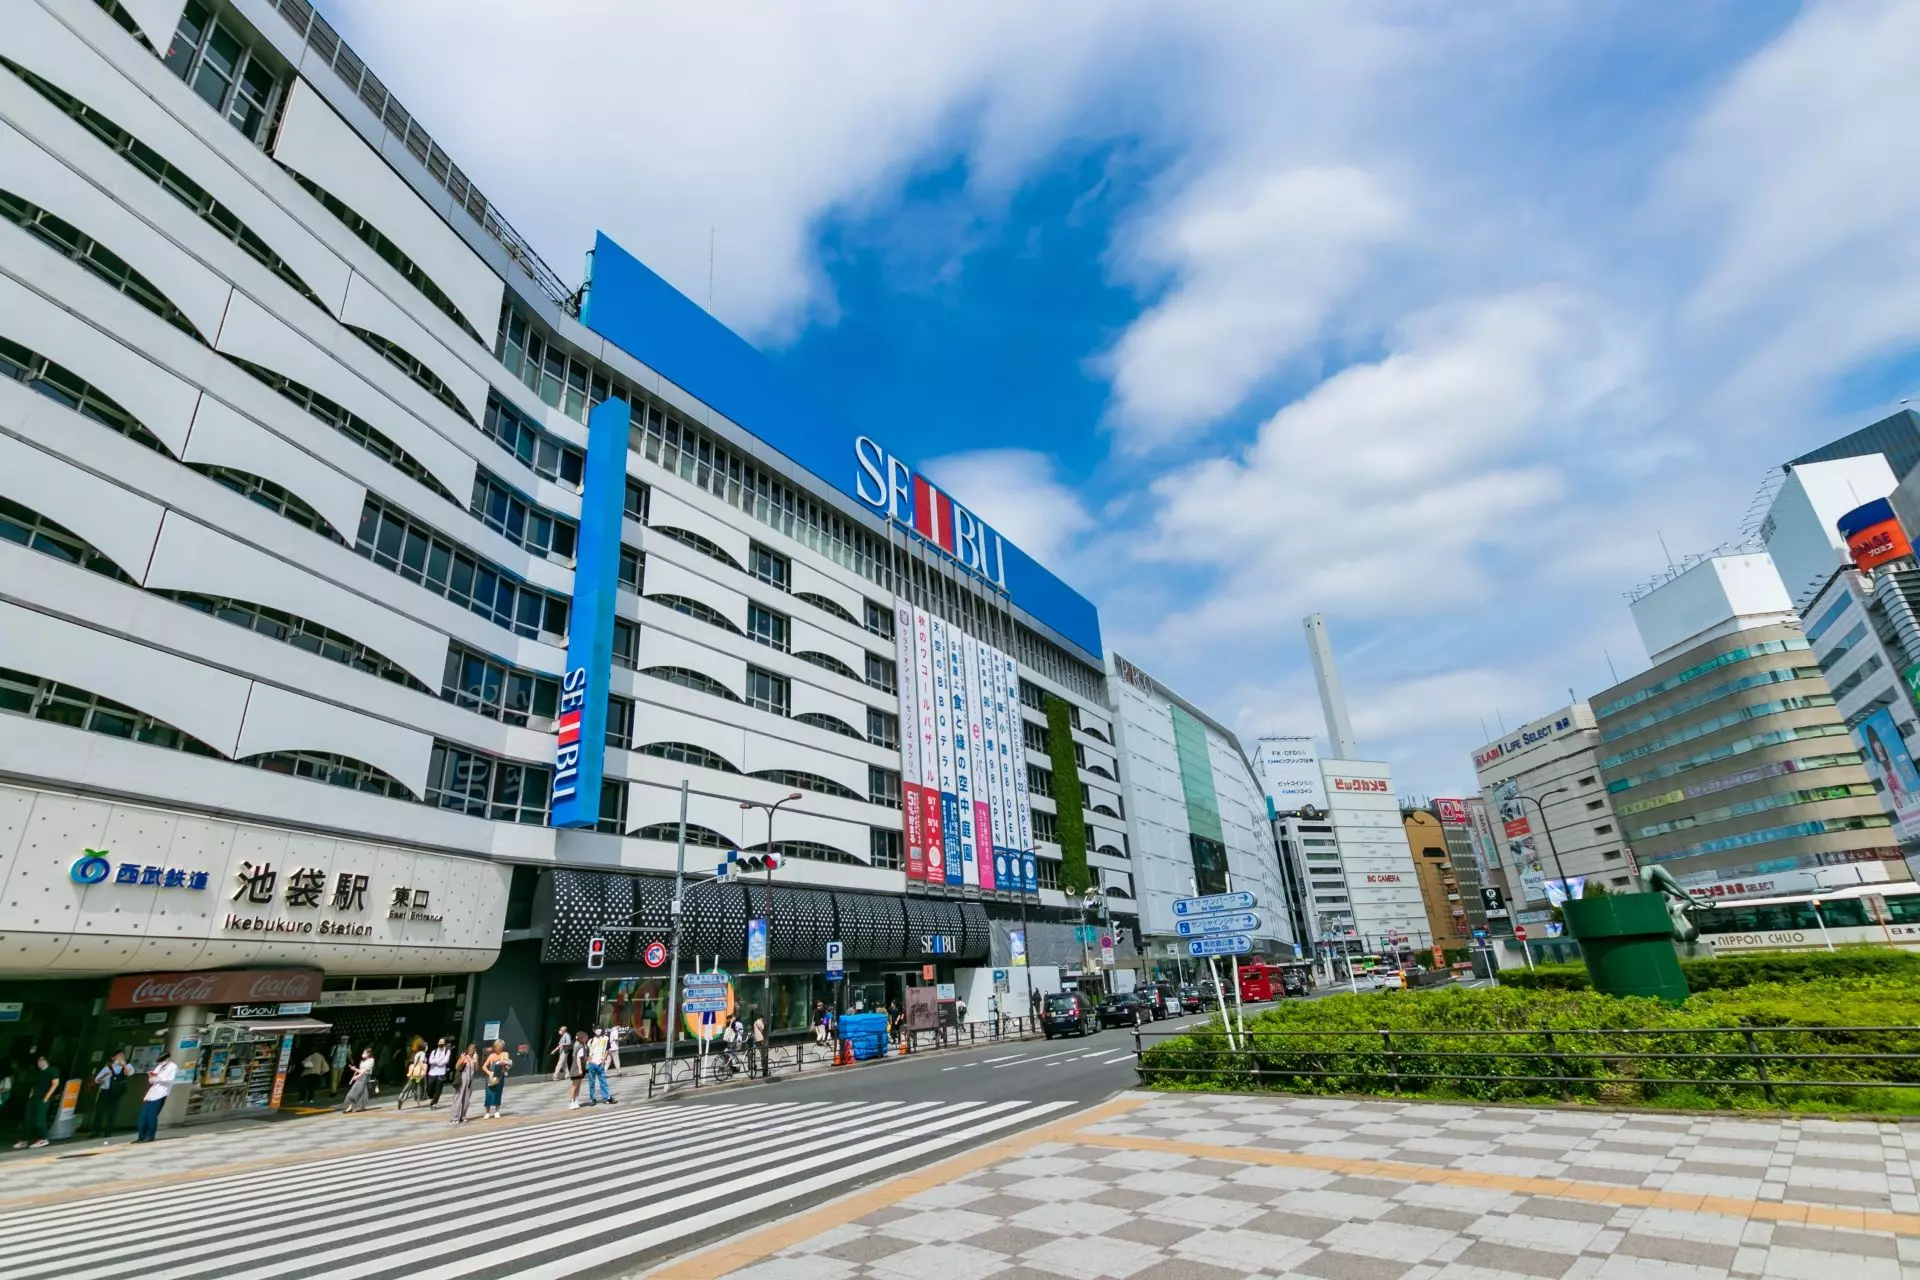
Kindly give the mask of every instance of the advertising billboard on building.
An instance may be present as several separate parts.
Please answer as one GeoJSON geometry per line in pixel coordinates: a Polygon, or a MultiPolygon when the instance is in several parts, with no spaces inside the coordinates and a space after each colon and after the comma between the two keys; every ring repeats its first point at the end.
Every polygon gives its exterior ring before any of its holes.
{"type": "Polygon", "coordinates": [[[915,622],[913,609],[903,602],[897,602],[895,608],[896,671],[899,703],[899,743],[902,761],[901,782],[906,878],[915,881],[926,881],[926,837],[925,791],[921,763],[919,721],[918,667],[915,650],[915,622]]]}
{"type": "Polygon", "coordinates": [[[976,839],[977,820],[974,805],[974,754],[976,741],[972,731],[972,706],[969,698],[965,654],[971,639],[956,627],[949,627],[948,635],[949,700],[952,708],[955,769],[955,797],[959,826],[961,884],[967,887],[980,887],[979,863],[976,839]]]}
{"type": "Polygon", "coordinates": [[[1254,761],[1256,771],[1273,813],[1292,813],[1308,807],[1324,813],[1328,808],[1317,750],[1317,740],[1311,735],[1271,735],[1257,739],[1254,761]]]}
{"type": "Polygon", "coordinates": [[[1437,798],[1432,801],[1436,816],[1443,825],[1452,826],[1468,826],[1469,822],[1466,801],[1459,799],[1437,798]]]}
{"type": "Polygon", "coordinates": [[[946,848],[938,731],[936,712],[937,691],[932,652],[932,618],[925,610],[914,609],[913,614],[914,656],[919,744],[918,752],[922,783],[922,805],[924,812],[924,850],[926,861],[925,879],[931,883],[946,883],[946,848]]]}
{"type": "Polygon", "coordinates": [[[1515,872],[1523,898],[1528,902],[1545,902],[1549,898],[1542,858],[1543,852],[1532,832],[1525,805],[1519,797],[1518,780],[1510,778],[1495,784],[1490,795],[1506,838],[1506,864],[1515,872]]]}
{"type": "Polygon", "coordinates": [[[1837,530],[1846,541],[1850,556],[1856,568],[1866,571],[1888,562],[1913,556],[1912,545],[1888,499],[1883,497],[1857,507],[1843,515],[1836,522],[1837,530]]]}
{"type": "Polygon", "coordinates": [[[1881,802],[1893,819],[1897,835],[1904,841],[1920,833],[1920,774],[1892,717],[1890,708],[1884,706],[1877,709],[1853,730],[1862,747],[1866,766],[1880,793],[1881,802]]]}

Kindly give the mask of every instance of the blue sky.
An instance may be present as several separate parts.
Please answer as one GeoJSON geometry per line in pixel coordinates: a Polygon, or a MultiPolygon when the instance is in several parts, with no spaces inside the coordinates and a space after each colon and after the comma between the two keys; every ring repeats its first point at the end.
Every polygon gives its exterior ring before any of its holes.
{"type": "Polygon", "coordinates": [[[1474,746],[1515,724],[1646,666],[1622,595],[1676,555],[1737,539],[1748,503],[1770,466],[1889,411],[1915,389],[1920,337],[1919,5],[1891,0],[1799,5],[1770,0],[1184,4],[651,6],[596,0],[529,8],[511,0],[326,0],[324,8],[385,81],[567,278],[601,226],[698,301],[716,314],[1096,600],[1110,645],[1243,732],[1322,731],[1299,619],[1327,614],[1365,752],[1392,760],[1403,793],[1466,791],[1474,746]]]}

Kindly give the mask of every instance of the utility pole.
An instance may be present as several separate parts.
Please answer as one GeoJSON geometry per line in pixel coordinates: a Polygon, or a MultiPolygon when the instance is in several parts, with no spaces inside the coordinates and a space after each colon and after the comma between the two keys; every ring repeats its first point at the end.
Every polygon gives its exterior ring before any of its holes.
{"type": "Polygon", "coordinates": [[[766,931],[766,953],[763,974],[763,1000],[759,1016],[766,1020],[766,1044],[770,1046],[773,1029],[771,988],[772,970],[772,922],[774,853],[773,834],[775,812],[785,804],[802,799],[802,793],[794,792],[771,804],[749,801],[740,802],[740,809],[764,808],[767,812],[766,869],[766,889],[764,915],[766,931]]]}
{"type": "Polygon", "coordinates": [[[665,1060],[670,1064],[673,1058],[678,1029],[678,986],[682,929],[682,900],[687,817],[689,798],[689,781],[683,778],[681,790],[675,876],[670,904],[670,974],[666,1028],[665,1060]]]}
{"type": "Polygon", "coordinates": [[[1543,800],[1558,794],[1566,794],[1569,789],[1563,786],[1551,789],[1538,798],[1521,795],[1516,798],[1522,801],[1533,804],[1540,816],[1544,834],[1547,840],[1562,889],[1563,899],[1571,899],[1571,887],[1567,879],[1558,851],[1557,844],[1544,808],[1543,800]]]}

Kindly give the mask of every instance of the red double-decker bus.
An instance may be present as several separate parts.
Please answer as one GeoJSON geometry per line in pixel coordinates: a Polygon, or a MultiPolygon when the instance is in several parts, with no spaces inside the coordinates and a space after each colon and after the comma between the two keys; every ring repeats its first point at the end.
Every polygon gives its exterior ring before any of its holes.
{"type": "Polygon", "coordinates": [[[1305,995],[1311,984],[1311,966],[1306,964],[1272,964],[1256,961],[1243,963],[1239,966],[1240,984],[1240,997],[1243,1002],[1275,1001],[1289,994],[1305,995]]]}

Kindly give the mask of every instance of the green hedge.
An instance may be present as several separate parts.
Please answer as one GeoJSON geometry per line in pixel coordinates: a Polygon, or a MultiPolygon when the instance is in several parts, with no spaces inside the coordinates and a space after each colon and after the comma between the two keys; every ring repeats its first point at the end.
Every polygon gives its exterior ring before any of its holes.
{"type": "MultiPolygon", "coordinates": [[[[1920,953],[1875,946],[1856,946],[1827,951],[1761,953],[1683,960],[1681,966],[1691,992],[1744,987],[1758,983],[1793,982],[1822,979],[1880,976],[1901,977],[1920,985],[1920,953]]],[[[1530,970],[1502,971],[1499,980],[1502,985],[1527,990],[1588,990],[1590,983],[1585,965],[1542,965],[1530,970]]]]}
{"type": "Polygon", "coordinates": [[[1053,797],[1057,811],[1056,832],[1062,851],[1059,885],[1060,890],[1070,896],[1082,894],[1091,884],[1087,852],[1086,827],[1071,724],[1071,709],[1064,699],[1050,693],[1045,696],[1048,725],[1048,744],[1053,776],[1053,797]]]}
{"type": "Polygon", "coordinates": [[[1743,1026],[1766,1053],[1920,1053],[1915,985],[1899,977],[1878,976],[1750,985],[1699,994],[1677,1009],[1651,999],[1610,997],[1587,991],[1500,988],[1376,993],[1287,1002],[1248,1021],[1251,1052],[1233,1054],[1217,1025],[1158,1044],[1142,1054],[1142,1082],[1161,1088],[1220,1090],[1276,1089],[1304,1093],[1364,1093],[1493,1101],[1579,1101],[1608,1105],[1920,1111],[1920,1091],[1875,1086],[1917,1078],[1914,1061],[1774,1060],[1766,1066],[1773,1080],[1820,1080],[1820,1088],[1779,1087],[1776,1102],[1767,1102],[1743,1026]],[[1555,1075],[1594,1077],[1580,1082],[1519,1079],[1555,1075]],[[1734,1058],[1639,1057],[1703,1053],[1740,1055],[1734,1058]],[[1449,1054],[1425,1059],[1406,1056],[1411,1049],[1449,1054]],[[1885,1031],[1849,1032],[1851,1026],[1892,1028],[1885,1031]],[[1789,1034],[1764,1028],[1806,1028],[1789,1034]]]}

